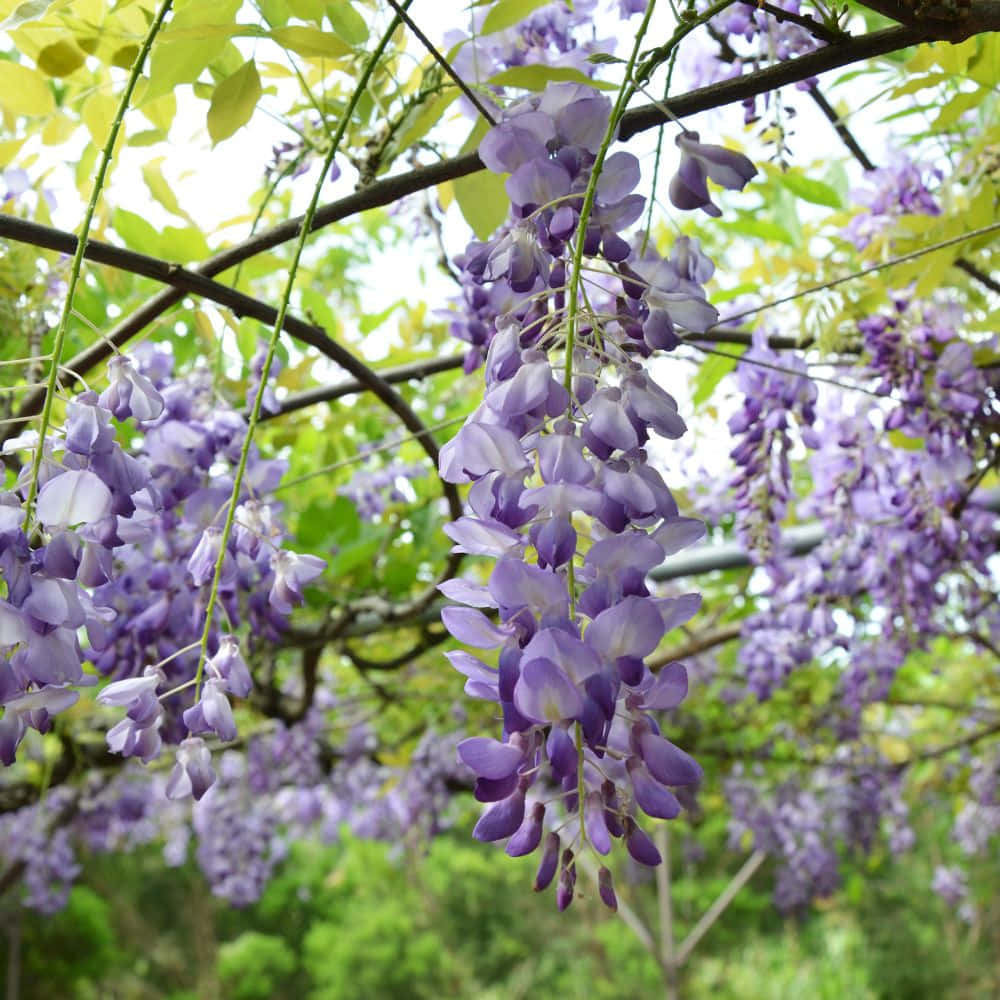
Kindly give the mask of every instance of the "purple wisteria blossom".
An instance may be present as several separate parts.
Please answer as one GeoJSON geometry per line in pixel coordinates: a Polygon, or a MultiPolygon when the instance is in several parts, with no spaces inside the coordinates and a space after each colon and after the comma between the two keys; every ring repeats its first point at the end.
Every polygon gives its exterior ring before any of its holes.
{"type": "MultiPolygon", "coordinates": [[[[487,806],[472,834],[483,841],[507,841],[507,853],[518,857],[542,848],[536,890],[555,882],[557,906],[565,910],[575,895],[576,859],[584,849],[606,856],[617,840],[640,864],[657,865],[661,856],[640,824],[643,816],[672,820],[682,809],[674,789],[692,788],[703,778],[699,765],[661,732],[661,712],[675,710],[689,691],[685,667],[672,662],[657,676],[646,663],[668,631],[685,623],[700,607],[698,594],[664,599],[653,593],[645,578],[665,557],[702,536],[704,525],[680,515],[674,498],[646,453],[652,435],[676,440],[687,430],[676,402],[642,367],[642,357],[677,345],[685,331],[705,331],[719,318],[702,289],[715,267],[695,241],[682,236],[665,258],[650,246],[641,257],[622,233],[642,214],[638,161],[629,153],[613,152],[602,165],[591,215],[582,219],[583,196],[608,124],[610,101],[580,84],[552,84],[544,92],[513,106],[482,141],[481,156],[490,169],[509,174],[512,222],[489,243],[470,244],[462,261],[468,283],[508,288],[506,295],[466,295],[479,316],[458,331],[484,360],[485,399],[440,453],[440,473],[448,482],[469,483],[469,512],[447,528],[457,550],[495,559],[486,586],[466,579],[446,582],[440,590],[468,607],[446,607],[441,619],[454,638],[478,650],[497,650],[496,667],[463,650],[448,653],[470,696],[495,702],[503,721],[500,739],[474,735],[459,745],[458,756],[476,777],[474,795],[487,806]],[[604,266],[598,293],[609,318],[592,319],[582,303],[570,381],[553,343],[562,340],[572,247],[579,240],[584,256],[604,266]],[[536,304],[525,309],[517,296],[530,292],[536,304]]],[[[687,169],[739,189],[756,171],[743,157],[687,136],[687,169]]],[[[609,869],[601,865],[599,895],[610,908],[618,906],[609,869]]]]}

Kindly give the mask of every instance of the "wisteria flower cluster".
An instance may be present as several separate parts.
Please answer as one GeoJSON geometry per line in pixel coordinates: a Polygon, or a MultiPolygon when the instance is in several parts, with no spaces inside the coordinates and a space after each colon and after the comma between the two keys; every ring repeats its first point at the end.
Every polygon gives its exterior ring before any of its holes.
{"type": "Polygon", "coordinates": [[[914,837],[908,822],[908,810],[901,797],[902,781],[884,761],[858,766],[845,762],[814,770],[806,786],[788,779],[770,794],[739,765],[724,783],[724,793],[731,810],[729,833],[731,847],[745,846],[748,838],[752,847],[773,857],[777,864],[774,902],[782,912],[800,911],[815,899],[829,896],[840,886],[839,851],[844,849],[866,855],[873,849],[880,823],[890,826],[889,842],[894,854],[910,849],[914,837]]]}
{"type": "Polygon", "coordinates": [[[112,680],[96,698],[102,704],[126,712],[106,735],[111,751],[147,762],[160,755],[164,743],[179,744],[177,765],[166,792],[170,797],[201,796],[214,780],[205,734],[229,742],[237,733],[229,698],[249,696],[253,683],[234,631],[246,620],[257,637],[277,639],[294,604],[301,603],[303,586],[322,572],[323,560],[284,549],[278,507],[259,499],[279,484],[284,463],[263,459],[254,448],[223,567],[218,596],[228,623],[225,631],[213,620],[205,657],[205,679],[193,704],[190,689],[199,665],[208,591],[220,550],[221,520],[232,492],[232,472],[246,432],[246,422],[232,408],[218,404],[207,373],[175,380],[168,352],[150,348],[131,359],[119,354],[109,362],[109,386],[100,396],[89,390],[69,401],[65,426],[42,443],[30,437],[8,442],[6,451],[44,448],[35,508],[42,544],[29,545],[23,499],[31,476],[27,465],[14,491],[0,496],[0,562],[7,591],[0,605],[0,641],[7,655],[0,667],[0,759],[10,765],[28,727],[47,732],[54,716],[76,702],[79,687],[97,681],[82,665],[90,659],[99,674],[112,680]],[[133,455],[119,446],[114,421],[134,420],[142,431],[133,455]],[[79,629],[86,629],[87,648],[80,647],[79,629]]]}
{"type": "MultiPolygon", "coordinates": [[[[655,866],[661,858],[639,815],[671,819],[682,809],[672,789],[696,784],[702,776],[697,762],[663,735],[654,713],[675,708],[688,693],[685,667],[673,662],[655,676],[644,662],[668,631],[689,619],[701,604],[698,594],[658,599],[645,583],[648,570],[704,533],[702,523],[680,515],[674,499],[644,450],[652,432],[674,440],[686,431],[675,401],[650,378],[640,361],[655,350],[677,346],[680,328],[705,330],[718,318],[701,288],[712,266],[691,241],[679,240],[670,258],[637,254],[621,233],[642,214],[638,161],[625,151],[608,155],[595,181],[590,175],[609,123],[610,101],[579,85],[550,85],[544,93],[514,106],[481,143],[480,156],[491,169],[506,174],[513,219],[493,240],[468,247],[463,266],[473,283],[507,286],[524,304],[482,325],[486,389],[484,400],[440,455],[442,478],[468,484],[471,513],[446,528],[457,550],[495,559],[487,585],[463,578],[441,585],[443,593],[466,606],[445,608],[441,619],[454,637],[468,646],[499,651],[497,668],[462,650],[447,655],[467,680],[466,693],[498,704],[503,716],[502,738],[472,737],[459,745],[459,756],[477,776],[475,796],[489,806],[473,832],[482,841],[506,840],[508,855],[542,852],[535,887],[542,890],[557,878],[556,903],[564,910],[574,898],[577,854],[588,847],[605,857],[619,838],[636,861],[655,866]],[[578,243],[582,252],[617,280],[616,311],[606,318],[584,312],[568,362],[553,363],[549,352],[566,347],[567,279],[578,243]],[[588,184],[595,194],[591,216],[580,215],[588,184]]],[[[688,132],[681,171],[689,188],[704,187],[703,164],[711,161],[726,186],[740,189],[755,171],[745,158],[718,147],[704,147],[688,132]]],[[[609,907],[617,906],[610,870],[601,866],[599,895],[609,907]]],[[[683,207],[700,207],[708,189],[683,207]]]]}
{"type": "Polygon", "coordinates": [[[471,783],[454,749],[462,734],[425,733],[405,767],[390,767],[375,761],[376,736],[364,723],[351,726],[341,746],[329,746],[329,710],[339,705],[324,686],[303,719],[289,726],[279,722],[247,739],[245,754],[226,749],[218,758],[216,779],[199,800],[169,800],[164,796],[174,777],[127,765],[110,777],[94,775],[79,789],[65,785],[51,791],[43,801],[0,816],[0,858],[8,865],[24,865],[22,905],[48,914],[62,908],[81,869],[78,849],[99,853],[127,851],[162,840],[164,861],[173,867],[183,864],[192,853],[213,894],[238,907],[255,903],[287,853],[288,842],[313,836],[334,843],[346,828],[356,836],[399,844],[408,838],[426,838],[450,826],[454,791],[471,783]]]}

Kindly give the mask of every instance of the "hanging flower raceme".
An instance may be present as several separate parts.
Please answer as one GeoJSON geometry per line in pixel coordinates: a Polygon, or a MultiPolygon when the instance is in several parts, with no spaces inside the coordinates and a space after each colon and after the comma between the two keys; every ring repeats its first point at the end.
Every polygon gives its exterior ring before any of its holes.
{"type": "MultiPolygon", "coordinates": [[[[644,199],[632,193],[639,179],[638,161],[629,153],[612,153],[594,184],[594,210],[582,219],[584,199],[608,124],[610,101],[582,85],[558,84],[514,107],[484,139],[479,153],[490,168],[508,173],[513,222],[491,242],[471,245],[464,258],[466,275],[517,294],[532,293],[531,310],[487,291],[478,301],[516,304],[492,317],[492,330],[471,340],[485,353],[485,400],[441,452],[440,473],[446,481],[469,484],[469,513],[447,528],[456,548],[497,560],[486,584],[466,579],[448,581],[440,589],[459,604],[442,611],[443,624],[464,645],[497,652],[496,667],[465,650],[448,653],[470,696],[497,703],[503,722],[499,739],[477,735],[458,745],[459,758],[476,774],[475,798],[488,805],[473,833],[481,841],[507,841],[507,854],[524,856],[542,848],[536,890],[557,881],[556,900],[562,910],[574,899],[577,855],[586,847],[606,856],[617,839],[637,862],[655,866],[661,859],[642,817],[673,819],[682,809],[672,789],[699,783],[700,766],[661,732],[659,713],[677,708],[687,694],[687,671],[677,662],[654,674],[646,662],[668,631],[685,623],[699,608],[699,594],[664,599],[651,592],[645,577],[667,556],[701,537],[704,525],[681,514],[645,449],[652,433],[676,440],[686,429],[673,398],[654,382],[637,359],[679,343],[682,330],[707,330],[719,317],[701,288],[714,269],[695,241],[681,238],[665,260],[651,251],[641,257],[619,233],[640,216],[644,199]],[[606,269],[613,319],[602,320],[580,307],[569,379],[565,367],[567,273],[579,243],[581,253],[606,269]]],[[[694,169],[738,188],[755,172],[745,159],[718,147],[699,146],[694,135],[686,152],[694,169]]],[[[609,869],[600,867],[599,895],[612,909],[617,905],[609,869]]],[[[481,332],[490,319],[483,312],[477,321],[481,332]]]]}

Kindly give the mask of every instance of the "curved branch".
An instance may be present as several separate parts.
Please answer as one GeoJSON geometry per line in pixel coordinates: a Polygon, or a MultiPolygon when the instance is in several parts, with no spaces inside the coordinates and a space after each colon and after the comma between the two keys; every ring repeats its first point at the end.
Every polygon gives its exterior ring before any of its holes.
{"type": "MultiPolygon", "coordinates": [[[[959,41],[979,32],[1000,30],[1000,0],[979,0],[973,3],[968,17],[958,25],[935,24],[896,27],[855,37],[787,62],[743,76],[698,89],[664,102],[671,115],[679,118],[731,104],[860,60],[879,56],[925,41],[940,39],[959,41]]],[[[319,208],[312,223],[315,230],[373,208],[385,206],[411,194],[485,169],[477,154],[471,153],[379,181],[356,193],[319,208]]],[[[92,368],[183,298],[183,290],[171,289],[159,293],[138,310],[115,326],[104,340],[92,345],[69,362],[68,367],[82,373],[92,368]]],[[[209,258],[189,273],[212,277],[298,236],[303,217],[296,217],[260,233],[209,258]]],[[[668,121],[662,106],[650,105],[625,113],[618,137],[623,140],[668,121]]],[[[18,417],[36,414],[43,398],[38,392],[26,395],[18,417]]]]}

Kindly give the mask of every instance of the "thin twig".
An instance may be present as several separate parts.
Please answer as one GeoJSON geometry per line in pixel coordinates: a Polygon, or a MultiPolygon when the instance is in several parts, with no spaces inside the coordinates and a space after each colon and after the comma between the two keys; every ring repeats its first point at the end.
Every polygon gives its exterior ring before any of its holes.
{"type": "Polygon", "coordinates": [[[428,52],[487,122],[492,126],[496,124],[496,120],[471,89],[461,78],[454,68],[427,37],[419,27],[399,5],[395,0],[387,0],[390,6],[425,48],[428,52]]]}

